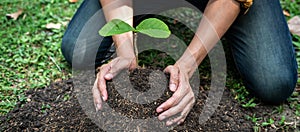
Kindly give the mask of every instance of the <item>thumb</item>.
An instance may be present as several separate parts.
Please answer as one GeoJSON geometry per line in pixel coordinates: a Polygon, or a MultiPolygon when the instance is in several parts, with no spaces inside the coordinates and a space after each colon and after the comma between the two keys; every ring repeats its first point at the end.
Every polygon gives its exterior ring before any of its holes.
{"type": "Polygon", "coordinates": [[[115,63],[111,62],[113,63],[108,64],[110,65],[110,69],[104,77],[106,80],[110,80],[114,78],[120,71],[121,70],[120,66],[122,65],[115,63]]]}
{"type": "Polygon", "coordinates": [[[115,76],[111,73],[106,74],[104,77],[106,80],[110,80],[115,76]]]}
{"type": "Polygon", "coordinates": [[[167,66],[169,67],[165,68],[164,72],[169,73],[170,73],[170,78],[169,87],[171,91],[175,92],[178,86],[179,82],[179,69],[175,66],[167,66]]]}

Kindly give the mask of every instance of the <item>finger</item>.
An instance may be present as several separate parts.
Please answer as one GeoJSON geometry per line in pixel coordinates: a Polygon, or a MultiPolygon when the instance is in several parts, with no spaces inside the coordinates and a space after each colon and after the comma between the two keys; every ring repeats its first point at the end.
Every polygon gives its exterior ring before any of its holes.
{"type": "Polygon", "coordinates": [[[186,80],[184,76],[180,76],[180,81],[179,85],[177,89],[174,93],[171,98],[170,98],[165,102],[159,106],[159,107],[155,110],[159,113],[172,107],[178,104],[179,100],[180,102],[181,100],[187,93],[192,92],[190,88],[188,80],[186,80]]]}
{"type": "Polygon", "coordinates": [[[96,111],[100,110],[102,107],[102,103],[101,94],[98,88],[97,87],[97,82],[98,84],[97,80],[97,78],[93,86],[92,91],[94,103],[96,111]]]}
{"type": "Polygon", "coordinates": [[[159,120],[163,120],[169,118],[178,114],[182,112],[184,108],[185,108],[190,104],[192,103],[193,105],[193,101],[194,97],[193,94],[187,94],[177,105],[170,108],[159,115],[158,118],[159,120]]]}
{"type": "Polygon", "coordinates": [[[184,96],[186,94],[185,92],[181,90],[177,90],[172,96],[173,97],[171,97],[157,108],[156,111],[159,113],[168,109],[178,104],[184,96]]]}
{"type": "Polygon", "coordinates": [[[181,113],[181,115],[180,116],[166,122],[166,125],[169,126],[175,124],[179,125],[179,124],[183,123],[187,116],[190,111],[191,110],[194,103],[191,103],[187,105],[181,113]]]}
{"type": "Polygon", "coordinates": [[[165,68],[164,72],[169,73],[170,73],[170,78],[169,87],[171,91],[175,92],[178,86],[179,80],[179,69],[177,67],[173,66],[167,66],[169,67],[165,68]]]}
{"type": "Polygon", "coordinates": [[[174,124],[178,124],[179,126],[179,121],[183,119],[182,116],[180,116],[172,120],[167,121],[166,124],[168,126],[170,126],[174,124]]]}
{"type": "Polygon", "coordinates": [[[97,82],[98,81],[97,85],[100,92],[101,96],[104,102],[105,101],[106,101],[108,97],[106,87],[106,81],[104,77],[108,72],[110,70],[110,66],[108,64],[104,64],[106,65],[101,66],[100,71],[97,75],[97,80],[98,78],[97,82]]]}
{"type": "Polygon", "coordinates": [[[130,61],[129,71],[132,71],[137,68],[137,61],[138,60],[134,59],[130,61]]]}
{"type": "Polygon", "coordinates": [[[110,80],[114,78],[112,77],[115,77],[120,71],[120,70],[124,69],[127,65],[126,61],[120,61],[120,59],[116,59],[114,60],[110,63],[108,64],[110,68],[106,75],[103,77],[107,80],[110,80]]]}

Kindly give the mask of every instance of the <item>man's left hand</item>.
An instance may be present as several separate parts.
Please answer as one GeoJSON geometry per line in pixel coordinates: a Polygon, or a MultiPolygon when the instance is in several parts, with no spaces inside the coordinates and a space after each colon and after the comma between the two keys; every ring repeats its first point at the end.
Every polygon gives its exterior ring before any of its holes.
{"type": "Polygon", "coordinates": [[[164,72],[169,73],[170,75],[170,82],[169,86],[170,90],[174,92],[172,96],[165,102],[159,106],[156,110],[156,112],[160,113],[158,117],[159,120],[166,120],[166,125],[169,126],[175,124],[179,124],[183,123],[188,114],[192,108],[195,102],[195,97],[191,87],[189,83],[189,78],[188,73],[184,71],[186,70],[181,69],[175,64],[176,65],[171,65],[166,68],[165,68],[164,72]]]}

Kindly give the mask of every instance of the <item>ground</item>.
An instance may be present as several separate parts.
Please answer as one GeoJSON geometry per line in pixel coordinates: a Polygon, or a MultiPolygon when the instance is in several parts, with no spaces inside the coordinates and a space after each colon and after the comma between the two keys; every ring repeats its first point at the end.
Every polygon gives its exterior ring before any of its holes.
{"type": "MultiPolygon", "coordinates": [[[[45,131],[49,130],[60,131],[68,130],[85,131],[102,131],[102,128],[93,123],[91,119],[89,119],[81,107],[76,97],[76,93],[74,92],[73,81],[70,79],[56,82],[47,87],[39,89],[33,89],[26,92],[26,97],[28,97],[28,102],[19,102],[15,109],[5,116],[1,118],[1,126],[3,130],[10,131],[18,131],[22,130],[31,131],[45,131]]],[[[205,100],[207,96],[207,90],[202,89],[208,84],[201,84],[201,89],[194,107],[183,124],[175,127],[173,131],[187,130],[190,131],[252,131],[255,124],[250,120],[245,119],[246,116],[256,112],[256,117],[269,116],[265,113],[272,113],[274,106],[262,105],[251,109],[242,107],[234,98],[234,97],[228,88],[225,89],[222,99],[218,108],[208,121],[203,124],[199,124],[199,116],[205,103],[203,100],[205,100]]],[[[142,119],[151,116],[156,117],[155,110],[157,106],[155,102],[160,102],[166,99],[167,93],[171,91],[166,90],[163,97],[146,105],[135,105],[123,99],[119,96],[117,91],[113,88],[112,83],[109,83],[109,94],[111,95],[108,103],[114,110],[132,119],[137,118],[142,119]]],[[[134,85],[136,86],[137,90],[142,90],[147,86],[143,84],[145,75],[152,70],[144,69],[139,71],[144,76],[137,76],[140,74],[133,74],[131,77],[134,85]],[[136,77],[140,77],[142,79],[136,79],[136,77]]],[[[266,130],[275,131],[279,129],[271,126],[263,127],[266,130]]],[[[109,126],[120,125],[123,125],[119,123],[113,123],[109,126]]]]}
{"type": "MultiPolygon", "coordinates": [[[[91,131],[102,131],[101,127],[97,126],[94,119],[89,117],[95,113],[93,106],[91,106],[88,112],[82,103],[77,99],[84,98],[91,98],[91,96],[82,96],[81,92],[76,91],[76,78],[71,76],[72,71],[60,52],[60,47],[61,39],[66,27],[65,23],[69,22],[80,2],[72,3],[66,0],[43,0],[45,1],[34,0],[30,2],[26,1],[12,0],[5,0],[0,2],[0,20],[1,26],[0,37],[2,35],[0,51],[0,70],[1,74],[0,89],[0,131],[45,131],[55,130],[60,131],[64,130],[91,131]],[[23,8],[23,12],[17,20],[10,19],[4,15],[18,11],[23,8]],[[61,24],[61,28],[47,28],[48,23],[61,24]]],[[[261,102],[250,94],[244,86],[233,65],[230,54],[226,54],[228,69],[226,85],[221,101],[217,109],[207,122],[203,124],[199,124],[198,119],[207,98],[210,84],[210,76],[209,61],[207,58],[200,66],[201,85],[197,99],[196,104],[184,123],[174,128],[173,131],[187,130],[190,131],[266,131],[300,131],[300,87],[297,86],[292,96],[285,102],[279,105],[268,105],[261,102]]],[[[127,100],[121,97],[114,87],[114,83],[109,82],[110,97],[108,104],[117,112],[127,117],[129,121],[136,119],[146,119],[157,116],[154,110],[164,100],[172,94],[169,90],[165,90],[164,95],[160,99],[148,102],[146,105],[140,105],[127,100]]],[[[131,81],[136,86],[135,89],[141,92],[149,90],[148,77],[151,68],[160,70],[164,67],[175,62],[164,54],[153,50],[142,53],[139,57],[139,62],[141,69],[133,72],[130,77],[131,81]]],[[[185,9],[176,13],[171,13],[173,17],[179,17],[178,20],[167,21],[173,33],[182,40],[188,43],[193,35],[190,31],[182,26],[178,21],[185,22],[197,21],[200,17],[193,12],[185,9]]],[[[300,0],[281,0],[281,4],[284,10],[290,14],[286,16],[287,19],[300,14],[300,0]]],[[[299,47],[300,37],[293,34],[293,41],[296,50],[297,60],[300,61],[299,47]]],[[[118,123],[106,125],[112,128],[117,127],[124,126],[124,122],[118,123]]],[[[163,82],[160,75],[156,79],[157,82],[163,82]]],[[[175,44],[168,49],[175,49],[179,46],[175,44]]],[[[144,129],[137,126],[134,130],[139,131],[144,129]]],[[[126,130],[133,130],[129,126],[126,130]]],[[[224,47],[226,47],[226,39],[224,42],[224,47]]],[[[157,42],[150,39],[151,43],[157,42]]],[[[90,102],[86,105],[92,105],[90,102]]],[[[91,87],[87,87],[86,91],[91,87]]]]}
{"type": "MultiPolygon", "coordinates": [[[[27,101],[19,102],[15,108],[6,115],[0,118],[1,123],[0,128],[5,131],[19,131],[23,130],[30,131],[67,131],[71,130],[82,131],[103,131],[103,126],[99,124],[95,123],[95,118],[90,118],[86,115],[94,115],[88,112],[95,113],[90,92],[90,85],[83,84],[78,88],[74,87],[77,80],[69,79],[67,80],[58,80],[47,87],[36,89],[32,89],[26,92],[27,101]],[[80,104],[78,100],[82,101],[82,98],[87,98],[91,101],[84,102],[91,106],[86,111],[86,105],[80,104]]],[[[189,114],[186,120],[183,124],[169,130],[172,131],[179,131],[183,130],[194,131],[242,131],[265,130],[270,131],[287,130],[300,130],[299,118],[295,116],[291,108],[288,107],[288,101],[282,105],[284,110],[280,115],[277,106],[270,106],[262,103],[252,108],[245,108],[235,99],[235,95],[231,91],[232,89],[226,87],[222,95],[222,99],[213,115],[204,123],[199,123],[199,118],[205,105],[209,90],[209,79],[202,78],[198,94],[195,105],[189,114]],[[284,125],[279,125],[282,119],[281,115],[285,115],[284,125]],[[274,124],[261,118],[275,120],[274,124]]],[[[120,129],[140,131],[152,129],[153,128],[137,127],[132,128],[128,123],[135,119],[139,119],[156,118],[158,114],[155,111],[158,105],[171,96],[172,92],[168,90],[163,76],[155,75],[150,76],[150,73],[162,73],[160,68],[141,68],[130,73],[129,79],[136,90],[143,92],[149,92],[150,86],[153,82],[163,84],[157,86],[164,86],[164,92],[160,98],[151,102],[144,104],[139,104],[131,102],[120,95],[120,89],[114,88],[118,85],[118,88],[129,85],[121,85],[124,83],[118,83],[108,82],[108,89],[109,99],[106,103],[117,113],[129,118],[124,122],[119,122],[111,118],[112,122],[108,124],[109,128],[104,129],[111,129],[116,130],[120,129]]],[[[100,111],[96,114],[108,114],[100,111]]],[[[168,74],[164,77],[168,78],[168,74]]],[[[82,77],[85,79],[88,77],[82,77]]],[[[159,123],[163,125],[165,123],[159,123]]]]}

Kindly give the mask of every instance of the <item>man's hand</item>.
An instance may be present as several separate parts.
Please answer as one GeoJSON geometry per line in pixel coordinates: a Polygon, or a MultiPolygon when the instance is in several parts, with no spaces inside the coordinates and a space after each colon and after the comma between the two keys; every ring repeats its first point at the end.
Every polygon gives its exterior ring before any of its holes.
{"type": "Polygon", "coordinates": [[[195,97],[191,87],[189,83],[189,78],[188,73],[181,69],[175,64],[175,65],[168,66],[164,71],[167,73],[170,73],[170,82],[169,86],[170,90],[174,92],[171,98],[170,98],[165,102],[159,106],[156,110],[159,113],[161,113],[158,117],[159,120],[163,120],[167,119],[166,125],[181,124],[185,119],[192,108],[195,102],[195,97]]]}
{"type": "Polygon", "coordinates": [[[209,0],[204,12],[204,16],[202,18],[195,35],[188,47],[184,53],[179,60],[177,60],[176,64],[172,66],[168,66],[165,70],[165,72],[170,73],[170,85],[169,87],[171,91],[174,91],[174,95],[165,102],[159,106],[156,110],[158,113],[162,113],[158,117],[159,120],[167,119],[166,125],[171,125],[176,123],[179,124],[183,122],[195,103],[195,97],[193,92],[189,83],[189,77],[191,77],[195,70],[202,61],[207,54],[214,46],[224,34],[228,29],[234,21],[238,15],[240,11],[240,7],[239,3],[235,1],[221,0],[209,0]],[[175,118],[171,117],[175,115],[175,118]]]}
{"type": "Polygon", "coordinates": [[[117,57],[107,64],[102,65],[100,68],[100,70],[97,74],[97,78],[96,79],[93,87],[92,90],[96,111],[100,110],[102,106],[102,102],[107,100],[108,98],[108,96],[106,88],[106,81],[109,80],[110,80],[118,74],[121,70],[126,69],[132,70],[136,68],[137,65],[136,60],[135,58],[129,58],[121,57],[117,57]]]}
{"type": "MultiPolygon", "coordinates": [[[[107,64],[101,66],[94,84],[92,91],[95,105],[96,111],[101,109],[102,105],[102,102],[107,100],[108,96],[106,88],[106,81],[111,79],[117,75],[120,71],[124,69],[128,69],[130,70],[136,68],[137,64],[133,48],[133,33],[131,32],[127,32],[122,34],[112,36],[113,40],[116,45],[116,50],[118,57],[114,59],[110,62],[107,64]]],[[[104,13],[105,17],[107,21],[111,21],[113,19],[120,19],[126,22],[131,26],[133,25],[133,17],[132,0],[99,0],[100,3],[103,8],[102,9],[104,13]]]]}

